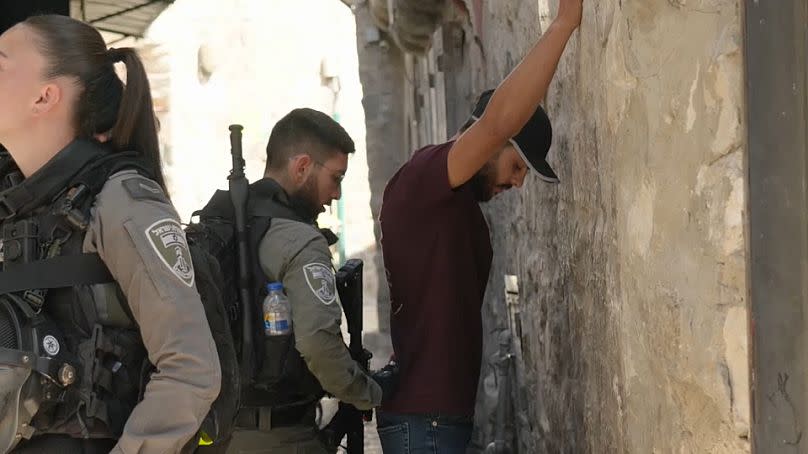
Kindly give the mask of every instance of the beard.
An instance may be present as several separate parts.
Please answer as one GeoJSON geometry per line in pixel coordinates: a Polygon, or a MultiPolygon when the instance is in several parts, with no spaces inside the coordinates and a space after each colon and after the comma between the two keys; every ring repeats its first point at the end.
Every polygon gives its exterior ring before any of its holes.
{"type": "Polygon", "coordinates": [[[292,206],[310,222],[314,222],[317,218],[324,210],[322,204],[319,203],[317,195],[318,191],[316,176],[312,173],[300,188],[289,196],[292,206]]]}
{"type": "Polygon", "coordinates": [[[487,202],[491,200],[494,194],[495,178],[495,167],[492,162],[488,162],[474,175],[470,181],[473,194],[475,198],[478,202],[487,202]]]}

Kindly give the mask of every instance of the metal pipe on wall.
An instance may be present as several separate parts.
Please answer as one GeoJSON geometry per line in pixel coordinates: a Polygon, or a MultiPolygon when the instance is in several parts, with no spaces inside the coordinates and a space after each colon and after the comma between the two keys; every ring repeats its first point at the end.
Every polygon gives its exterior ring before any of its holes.
{"type": "Polygon", "coordinates": [[[751,411],[753,453],[808,453],[808,437],[803,436],[808,416],[808,359],[805,352],[808,345],[808,187],[808,57],[808,3],[804,0],[783,0],[773,1],[745,0],[745,40],[749,192],[748,202],[749,232],[749,306],[751,411]]]}

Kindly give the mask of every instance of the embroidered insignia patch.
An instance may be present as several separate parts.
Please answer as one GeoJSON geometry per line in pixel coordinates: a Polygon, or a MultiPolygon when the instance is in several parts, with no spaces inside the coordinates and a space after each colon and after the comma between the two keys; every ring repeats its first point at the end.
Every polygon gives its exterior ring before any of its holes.
{"type": "Polygon", "coordinates": [[[329,305],[335,301],[337,296],[335,278],[333,270],[324,264],[318,263],[312,263],[304,266],[303,269],[308,285],[312,291],[324,304],[329,305]]]}
{"type": "Polygon", "coordinates": [[[194,272],[190,253],[184,231],[179,223],[173,219],[168,218],[156,222],[146,229],[146,235],[150,243],[164,264],[168,267],[170,271],[189,287],[193,287],[194,283],[194,272]]]}

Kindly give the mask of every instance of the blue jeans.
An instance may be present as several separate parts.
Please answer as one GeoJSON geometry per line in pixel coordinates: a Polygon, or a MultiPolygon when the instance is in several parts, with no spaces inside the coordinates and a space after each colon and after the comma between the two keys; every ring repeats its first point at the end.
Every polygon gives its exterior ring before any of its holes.
{"type": "Polygon", "coordinates": [[[464,454],[471,438],[473,425],[471,417],[444,416],[424,414],[403,414],[389,413],[378,411],[377,416],[377,429],[384,454],[464,454]]]}

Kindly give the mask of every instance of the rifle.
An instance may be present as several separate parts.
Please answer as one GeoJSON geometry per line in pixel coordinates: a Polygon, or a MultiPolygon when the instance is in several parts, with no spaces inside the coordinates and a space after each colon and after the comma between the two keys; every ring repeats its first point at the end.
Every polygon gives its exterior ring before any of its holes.
{"type": "MultiPolygon", "coordinates": [[[[337,287],[341,302],[347,321],[348,330],[350,338],[348,347],[352,358],[362,367],[365,372],[369,372],[369,364],[372,354],[363,347],[362,341],[363,319],[363,282],[362,278],[363,262],[358,259],[351,259],[346,262],[336,274],[337,287]]],[[[361,411],[349,404],[340,402],[338,412],[325,430],[331,446],[338,446],[344,436],[347,435],[347,454],[364,454],[364,422],[372,420],[372,410],[361,411]]]]}
{"type": "Polygon", "coordinates": [[[238,297],[241,310],[242,326],[241,367],[242,383],[248,383],[252,373],[253,338],[254,324],[253,305],[251,293],[252,289],[250,266],[250,251],[248,245],[248,235],[246,218],[249,183],[244,174],[245,162],[242,155],[242,145],[241,141],[243,127],[239,125],[229,125],[230,133],[232,168],[228,177],[229,185],[229,193],[234,211],[234,216],[238,280],[238,297]]]}

